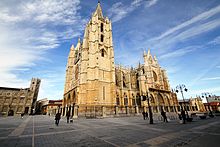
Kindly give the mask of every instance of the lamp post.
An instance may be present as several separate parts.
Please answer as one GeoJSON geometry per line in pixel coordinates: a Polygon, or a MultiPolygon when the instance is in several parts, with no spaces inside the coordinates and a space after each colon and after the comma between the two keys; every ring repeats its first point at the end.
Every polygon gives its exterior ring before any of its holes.
{"type": "Polygon", "coordinates": [[[141,96],[143,97],[143,101],[146,101],[147,100],[149,112],[149,124],[153,124],[153,116],[150,103],[150,98],[148,94],[150,93],[147,92],[146,96],[141,96]]]}
{"type": "MultiPolygon", "coordinates": [[[[188,112],[185,105],[185,101],[183,93],[183,91],[187,92],[188,90],[184,84],[180,84],[176,86],[176,92],[178,93],[180,91],[182,95],[184,106],[184,111],[185,109],[187,116],[187,120],[189,117],[188,112]]],[[[181,107],[183,110],[182,104],[181,107]]]]}
{"type": "Polygon", "coordinates": [[[96,106],[97,98],[95,98],[94,103],[94,118],[96,118],[96,112],[95,108],[96,106]]]}
{"type": "Polygon", "coordinates": [[[149,113],[150,122],[148,123],[153,124],[153,116],[150,103],[149,100],[150,102],[150,98],[148,94],[150,93],[147,93],[147,99],[148,103],[149,113]]]}
{"type": "Polygon", "coordinates": [[[60,105],[58,105],[58,112],[59,114],[60,106],[60,105]]]}
{"type": "Polygon", "coordinates": [[[210,108],[210,104],[208,100],[209,97],[210,99],[211,95],[211,94],[207,92],[203,92],[205,93],[202,93],[202,98],[206,98],[207,104],[208,104],[209,114],[210,117],[214,117],[214,114],[213,116],[212,112],[210,108]]]}

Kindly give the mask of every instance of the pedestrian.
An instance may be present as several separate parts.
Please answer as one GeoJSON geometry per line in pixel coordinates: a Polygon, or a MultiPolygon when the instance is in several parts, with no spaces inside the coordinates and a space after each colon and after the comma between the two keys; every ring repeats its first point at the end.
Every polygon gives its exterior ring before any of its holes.
{"type": "Polygon", "coordinates": [[[181,121],[182,119],[181,113],[179,114],[178,112],[178,116],[181,121]]]}
{"type": "Polygon", "coordinates": [[[162,118],[163,116],[163,121],[166,122],[168,122],[166,114],[166,112],[162,110],[161,112],[162,118]]]}
{"type": "Polygon", "coordinates": [[[24,113],[21,113],[21,117],[23,120],[24,113]]]}
{"type": "Polygon", "coordinates": [[[67,119],[67,123],[69,123],[70,116],[70,112],[68,111],[66,115],[67,119]]]}
{"type": "Polygon", "coordinates": [[[142,113],[144,121],[146,118],[146,112],[144,111],[142,113]]]}
{"type": "Polygon", "coordinates": [[[57,113],[55,116],[55,123],[58,127],[59,123],[61,117],[61,113],[57,113]]]}
{"type": "Polygon", "coordinates": [[[148,119],[148,112],[145,112],[145,118],[148,119]]]}
{"type": "Polygon", "coordinates": [[[182,108],[181,111],[181,117],[182,115],[183,124],[187,123],[186,122],[186,115],[184,110],[182,108]]]}

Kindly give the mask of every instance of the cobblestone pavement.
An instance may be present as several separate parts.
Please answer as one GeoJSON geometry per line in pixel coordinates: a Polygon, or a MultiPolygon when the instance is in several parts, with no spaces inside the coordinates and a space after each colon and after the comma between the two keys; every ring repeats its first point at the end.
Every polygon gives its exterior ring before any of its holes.
{"type": "Polygon", "coordinates": [[[96,119],[86,119],[82,118],[74,120],[74,122],[67,124],[65,118],[61,119],[59,127],[54,124],[54,117],[50,116],[39,116],[26,116],[22,119],[19,117],[0,117],[0,147],[50,147],[93,146],[97,147],[126,146],[136,147],[155,146],[167,147],[174,146],[188,146],[215,147],[219,146],[220,132],[220,117],[211,118],[203,120],[198,119],[194,119],[194,121],[186,124],[181,124],[176,120],[171,121],[168,123],[157,121],[153,124],[149,124],[149,120],[143,120],[141,116],[131,117],[96,119]]]}

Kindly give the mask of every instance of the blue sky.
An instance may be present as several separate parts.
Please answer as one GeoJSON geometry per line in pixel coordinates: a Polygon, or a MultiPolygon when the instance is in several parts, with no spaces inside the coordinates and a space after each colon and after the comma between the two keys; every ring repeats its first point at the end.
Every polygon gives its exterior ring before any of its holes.
{"type": "MultiPolygon", "coordinates": [[[[131,66],[135,67],[139,62],[143,62],[142,57],[143,50],[150,48],[153,55],[156,55],[161,66],[167,71],[171,87],[174,88],[179,84],[185,84],[189,91],[184,94],[186,98],[193,97],[204,92],[209,92],[216,95],[220,95],[220,12],[220,1],[218,0],[149,0],[101,0],[101,4],[104,15],[110,18],[113,28],[113,38],[116,64],[121,64],[125,66],[131,66]]],[[[84,28],[97,4],[97,0],[14,0],[1,0],[0,5],[0,87],[28,87],[32,77],[39,77],[42,81],[38,99],[46,98],[53,99],[61,99],[63,94],[66,64],[69,51],[71,44],[76,45],[78,38],[83,36],[84,28]]],[[[181,95],[177,96],[181,99],[181,95]]]]}

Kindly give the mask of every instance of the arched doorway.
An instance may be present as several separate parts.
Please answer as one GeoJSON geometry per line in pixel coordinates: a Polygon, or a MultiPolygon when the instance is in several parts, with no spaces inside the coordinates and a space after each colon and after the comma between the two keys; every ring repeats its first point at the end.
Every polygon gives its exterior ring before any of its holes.
{"type": "Polygon", "coordinates": [[[164,100],[161,94],[159,92],[158,97],[159,107],[160,113],[162,111],[164,104],[165,106],[164,100]]]}
{"type": "Polygon", "coordinates": [[[29,110],[29,107],[25,107],[25,112],[23,113],[28,114],[29,110]]]}

